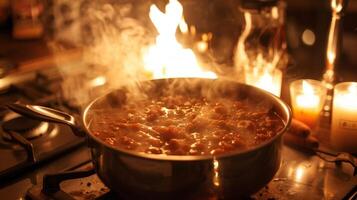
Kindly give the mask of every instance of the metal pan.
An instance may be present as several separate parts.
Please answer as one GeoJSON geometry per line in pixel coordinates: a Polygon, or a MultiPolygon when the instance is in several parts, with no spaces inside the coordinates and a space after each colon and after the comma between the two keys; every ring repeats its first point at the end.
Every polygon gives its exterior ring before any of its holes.
{"type": "Polygon", "coordinates": [[[87,137],[88,146],[91,150],[93,164],[100,179],[114,192],[123,199],[192,199],[214,197],[229,199],[235,199],[248,196],[256,192],[268,183],[273,177],[279,168],[281,160],[282,134],[287,131],[291,121],[291,113],[289,107],[278,97],[254,87],[231,81],[218,79],[216,80],[196,78],[174,78],[170,79],[153,80],[141,82],[136,91],[149,95],[159,95],[166,91],[170,90],[176,93],[186,94],[195,93],[202,95],[215,95],[221,98],[247,99],[253,103],[265,102],[269,107],[281,117],[285,124],[284,128],[271,139],[250,149],[243,151],[234,151],[214,156],[179,156],[171,155],[167,156],[147,154],[116,148],[105,143],[93,135],[90,130],[90,122],[98,110],[111,108],[115,108],[130,100],[127,95],[131,91],[129,87],[124,87],[113,91],[95,100],[87,106],[82,115],[81,121],[76,121],[71,115],[53,109],[40,106],[15,104],[7,105],[11,110],[29,117],[52,122],[65,124],[71,127],[76,135],[87,137]]]}

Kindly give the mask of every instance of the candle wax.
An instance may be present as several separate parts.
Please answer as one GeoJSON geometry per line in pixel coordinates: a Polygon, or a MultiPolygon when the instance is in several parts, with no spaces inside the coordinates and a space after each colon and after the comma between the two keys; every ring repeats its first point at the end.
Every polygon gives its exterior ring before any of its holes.
{"type": "Polygon", "coordinates": [[[331,143],[337,150],[350,152],[357,153],[357,94],[346,93],[348,94],[336,94],[334,97],[332,118],[331,135],[331,143]]]}
{"type": "Polygon", "coordinates": [[[293,105],[293,109],[294,117],[298,120],[304,123],[310,127],[310,128],[314,128],[318,119],[320,111],[320,101],[319,96],[318,96],[314,94],[308,94],[310,93],[306,94],[297,95],[295,105],[293,105]]]}

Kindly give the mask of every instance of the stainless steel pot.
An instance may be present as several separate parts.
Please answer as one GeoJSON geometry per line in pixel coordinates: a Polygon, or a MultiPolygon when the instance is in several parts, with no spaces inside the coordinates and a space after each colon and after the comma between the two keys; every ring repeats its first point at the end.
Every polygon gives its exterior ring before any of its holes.
{"type": "Polygon", "coordinates": [[[164,79],[141,82],[139,91],[148,95],[160,95],[163,91],[171,90],[175,93],[194,93],[206,95],[212,95],[222,98],[245,99],[258,104],[263,102],[271,111],[275,112],[281,117],[285,124],[284,128],[271,139],[251,149],[243,151],[235,151],[216,156],[167,156],[146,154],[115,148],[96,138],[90,131],[90,125],[92,117],[98,110],[116,107],[128,101],[126,96],[127,88],[122,88],[100,97],[87,106],[82,116],[82,126],[78,125],[72,116],[57,110],[40,106],[30,105],[12,104],[8,106],[11,110],[33,118],[69,125],[77,135],[86,136],[88,140],[88,146],[91,150],[92,160],[99,177],[111,190],[124,199],[178,199],[215,197],[229,199],[235,199],[253,194],[259,190],[271,180],[280,166],[281,158],[282,136],[290,126],[291,116],[290,110],[284,102],[275,96],[254,87],[239,83],[220,79],[216,80],[193,78],[177,78],[173,79],[164,79]]]}

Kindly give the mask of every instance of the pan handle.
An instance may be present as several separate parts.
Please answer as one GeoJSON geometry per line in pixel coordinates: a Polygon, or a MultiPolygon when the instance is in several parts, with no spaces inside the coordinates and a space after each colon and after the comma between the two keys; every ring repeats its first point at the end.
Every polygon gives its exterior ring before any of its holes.
{"type": "Polygon", "coordinates": [[[46,107],[42,106],[25,104],[15,103],[11,103],[13,104],[7,104],[7,107],[11,110],[17,113],[30,118],[44,121],[58,123],[67,125],[71,128],[75,135],[82,137],[86,135],[84,130],[77,124],[75,119],[73,116],[61,111],[46,107]]]}

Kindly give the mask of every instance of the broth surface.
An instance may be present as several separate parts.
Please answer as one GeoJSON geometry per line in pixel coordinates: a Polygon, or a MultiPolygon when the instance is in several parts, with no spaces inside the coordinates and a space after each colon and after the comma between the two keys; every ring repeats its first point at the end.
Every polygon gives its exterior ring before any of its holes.
{"type": "Polygon", "coordinates": [[[282,119],[275,113],[271,111],[265,104],[260,105],[252,104],[245,100],[240,101],[229,99],[222,99],[208,100],[202,97],[197,97],[178,95],[164,95],[159,97],[128,102],[120,107],[113,109],[103,109],[95,112],[92,118],[89,128],[92,134],[109,145],[124,149],[153,154],[182,155],[214,155],[236,150],[244,150],[255,146],[274,137],[284,126],[282,119]]]}

